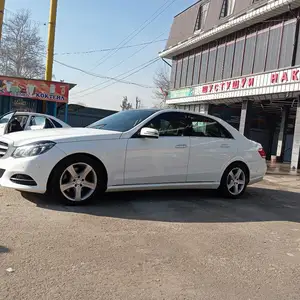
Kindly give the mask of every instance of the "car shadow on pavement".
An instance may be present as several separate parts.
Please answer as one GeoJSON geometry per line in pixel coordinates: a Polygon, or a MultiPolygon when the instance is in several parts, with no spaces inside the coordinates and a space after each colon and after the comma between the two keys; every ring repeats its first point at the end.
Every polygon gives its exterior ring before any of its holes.
{"type": "Polygon", "coordinates": [[[214,191],[192,190],[176,190],[160,191],[108,193],[100,200],[88,205],[78,206],[63,206],[51,197],[22,193],[23,197],[34,203],[39,207],[46,209],[75,213],[117,218],[154,221],[171,222],[249,222],[272,221],[285,221],[300,222],[300,201],[298,193],[254,187],[249,187],[244,196],[240,199],[234,200],[221,198],[214,191]]]}

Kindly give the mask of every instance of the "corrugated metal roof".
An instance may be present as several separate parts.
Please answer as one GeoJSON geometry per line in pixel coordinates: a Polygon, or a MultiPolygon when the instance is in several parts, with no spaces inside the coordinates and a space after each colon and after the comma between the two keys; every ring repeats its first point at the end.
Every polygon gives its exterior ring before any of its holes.
{"type": "MultiPolygon", "coordinates": [[[[194,10],[193,12],[188,10],[183,15],[179,15],[182,19],[174,19],[166,49],[160,53],[160,57],[171,58],[177,55],[190,50],[237,31],[248,27],[252,25],[266,20],[300,6],[300,0],[274,0],[264,1],[255,5],[251,10],[249,6],[252,2],[252,0],[236,0],[236,3],[239,3],[238,7],[239,11],[236,8],[233,15],[221,20],[216,12],[220,12],[222,0],[210,0],[211,2],[207,17],[207,22],[208,24],[203,32],[194,33],[194,28],[198,12],[196,12],[197,6],[192,6],[189,10],[194,10]],[[183,38],[174,45],[175,41],[179,39],[176,35],[183,38]],[[218,19],[219,25],[212,26],[212,24],[216,24],[218,19]]],[[[198,1],[198,10],[200,5],[198,1]]]]}

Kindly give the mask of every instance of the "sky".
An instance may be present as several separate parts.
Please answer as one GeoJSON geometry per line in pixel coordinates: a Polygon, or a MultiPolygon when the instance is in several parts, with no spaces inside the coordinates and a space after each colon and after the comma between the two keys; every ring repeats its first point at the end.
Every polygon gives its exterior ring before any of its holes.
{"type": "MultiPolygon", "coordinates": [[[[174,16],[196,2],[196,0],[110,0],[58,0],[57,18],[55,44],[55,60],[76,68],[91,72],[97,75],[108,77],[115,77],[127,72],[124,76],[131,73],[130,70],[137,68],[158,57],[158,53],[164,49],[174,16]],[[84,52],[94,50],[100,50],[118,47],[121,42],[123,47],[153,41],[157,41],[148,45],[133,47],[116,51],[73,54],[75,52],[84,52]]],[[[55,79],[76,84],[75,88],[70,93],[70,102],[98,108],[119,110],[124,95],[128,97],[129,102],[135,103],[135,98],[139,97],[143,107],[152,107],[159,102],[153,97],[153,77],[156,71],[163,69],[170,72],[170,68],[161,59],[124,80],[140,84],[149,88],[128,84],[120,83],[110,84],[115,81],[110,81],[83,73],[55,62],[53,72],[55,79]]],[[[5,19],[11,16],[20,9],[30,9],[33,21],[39,26],[41,35],[46,45],[47,37],[50,0],[6,0],[5,19]]]]}

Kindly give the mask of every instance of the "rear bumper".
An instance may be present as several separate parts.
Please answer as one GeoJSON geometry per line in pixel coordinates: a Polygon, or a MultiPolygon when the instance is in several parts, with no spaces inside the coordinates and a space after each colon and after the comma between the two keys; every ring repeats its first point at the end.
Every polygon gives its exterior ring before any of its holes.
{"type": "Polygon", "coordinates": [[[66,156],[65,153],[55,146],[46,153],[41,155],[28,158],[17,158],[9,157],[0,159],[0,175],[2,171],[2,175],[0,181],[0,186],[11,188],[22,191],[37,193],[45,193],[47,189],[47,185],[48,179],[52,170],[57,163],[66,156]],[[28,176],[33,180],[35,184],[33,185],[23,180],[16,181],[11,178],[16,175],[24,175],[28,176]]]}
{"type": "Polygon", "coordinates": [[[249,163],[250,173],[249,185],[256,183],[263,180],[263,178],[265,175],[267,171],[267,165],[265,160],[263,159],[260,160],[262,161],[253,162],[249,163]]]}
{"type": "Polygon", "coordinates": [[[263,180],[263,176],[259,177],[253,178],[249,181],[248,185],[251,185],[259,182],[263,180]]]}

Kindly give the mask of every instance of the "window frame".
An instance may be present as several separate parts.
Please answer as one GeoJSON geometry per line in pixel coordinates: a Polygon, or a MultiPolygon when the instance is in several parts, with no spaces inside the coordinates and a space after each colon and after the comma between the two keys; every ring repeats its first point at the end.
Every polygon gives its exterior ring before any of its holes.
{"type": "Polygon", "coordinates": [[[224,64],[225,60],[226,50],[226,43],[219,43],[218,47],[217,45],[217,50],[216,61],[214,75],[214,81],[219,81],[223,79],[224,64]],[[223,57],[221,62],[220,60],[222,67],[221,65],[220,71],[220,75],[219,73],[217,73],[217,63],[219,62],[218,58],[220,58],[219,54],[220,50],[220,48],[223,48],[223,57]],[[221,76],[219,77],[221,78],[216,78],[216,76],[217,74],[221,76]]]}
{"type": "Polygon", "coordinates": [[[218,49],[218,45],[214,45],[216,46],[210,47],[209,51],[207,67],[206,76],[206,82],[213,82],[214,80],[215,74],[215,70],[217,58],[218,49]],[[211,67],[212,67],[212,74],[209,74],[210,67],[212,54],[213,51],[215,51],[214,56],[214,60],[211,67]],[[208,76],[208,75],[211,75],[209,79],[208,76]]]}
{"type": "Polygon", "coordinates": [[[243,65],[244,56],[246,40],[244,35],[243,37],[240,37],[235,40],[234,55],[232,64],[232,68],[231,77],[235,78],[236,77],[240,77],[242,73],[243,65]],[[240,54],[241,58],[239,68],[237,68],[235,69],[236,64],[236,60],[237,46],[238,43],[241,43],[242,45],[241,53],[240,54]],[[237,75],[233,73],[235,72],[233,71],[239,71],[237,75]]]}
{"type": "MultiPolygon", "coordinates": [[[[185,120],[186,118],[186,113],[182,112],[176,112],[173,111],[169,112],[163,112],[153,117],[146,123],[137,130],[131,137],[132,138],[144,138],[140,136],[141,129],[144,128],[148,127],[150,123],[154,120],[158,118],[162,118],[163,116],[168,114],[175,115],[182,115],[182,120],[185,120]]],[[[159,138],[172,138],[177,137],[181,138],[182,137],[186,137],[183,132],[183,134],[181,135],[159,135],[159,138]]],[[[180,120],[180,119],[181,118],[177,119],[180,120]]],[[[184,128],[183,131],[184,133],[184,128]]],[[[177,130],[179,130],[178,128],[177,130]]]]}
{"type": "Polygon", "coordinates": [[[204,116],[199,114],[187,113],[187,118],[191,118],[192,117],[201,119],[202,118],[204,120],[209,120],[209,122],[216,123],[220,130],[224,132],[226,137],[222,137],[204,136],[199,136],[183,135],[193,138],[210,138],[223,139],[227,139],[234,140],[234,138],[230,132],[221,124],[216,120],[208,116],[204,116]]]}
{"type": "Polygon", "coordinates": [[[209,55],[210,49],[208,48],[204,48],[206,49],[202,49],[201,54],[201,59],[199,71],[199,77],[198,84],[202,84],[208,82],[206,81],[207,77],[207,72],[209,59],[209,55]],[[206,60],[206,68],[203,68],[203,58],[205,58],[204,54],[205,55],[207,55],[206,60]],[[200,80],[202,80],[202,76],[200,75],[204,75],[203,77],[203,81],[200,80]],[[205,72],[205,74],[202,74],[202,72],[205,72]]]}
{"type": "Polygon", "coordinates": [[[194,63],[193,72],[192,86],[194,85],[198,85],[200,82],[200,75],[202,60],[202,49],[198,49],[198,51],[195,51],[194,63]]]}
{"type": "Polygon", "coordinates": [[[234,61],[235,44],[235,39],[234,39],[227,42],[226,43],[224,59],[223,70],[222,76],[223,78],[221,79],[228,79],[232,78],[233,65],[234,61]],[[229,76],[227,77],[225,77],[226,71],[225,73],[225,68],[227,60],[226,58],[228,50],[228,46],[234,45],[233,46],[232,57],[231,57],[232,59],[231,63],[228,65],[231,66],[231,70],[229,76]]]}
{"type": "Polygon", "coordinates": [[[290,19],[292,20],[285,21],[283,24],[282,32],[281,37],[281,43],[279,53],[279,58],[278,67],[279,69],[284,68],[288,68],[292,66],[293,64],[293,55],[295,44],[295,36],[297,27],[297,23],[296,19],[290,19]],[[286,25],[287,27],[289,25],[294,25],[294,29],[293,35],[288,34],[288,37],[292,37],[293,41],[292,43],[286,43],[292,47],[290,50],[291,50],[291,56],[290,65],[286,66],[281,66],[282,61],[283,57],[282,56],[282,52],[286,53],[286,49],[285,48],[283,52],[283,44],[286,25]]]}
{"type": "Polygon", "coordinates": [[[186,78],[186,86],[188,87],[193,85],[194,68],[195,62],[195,53],[194,51],[190,51],[188,59],[187,75],[186,78]]]}
{"type": "Polygon", "coordinates": [[[63,128],[63,125],[57,121],[52,118],[48,118],[53,125],[55,129],[56,128],[63,128]],[[60,126],[58,127],[57,127],[55,123],[56,123],[60,126]]]}
{"type": "Polygon", "coordinates": [[[205,0],[207,1],[202,1],[204,2],[200,4],[196,21],[194,33],[195,31],[196,33],[203,30],[207,16],[210,6],[210,0],[205,0]],[[203,9],[206,5],[207,7],[206,11],[203,10],[203,9]],[[203,17],[204,15],[204,19],[203,21],[203,17]],[[205,11],[205,15],[204,13],[205,11]]]}
{"type": "Polygon", "coordinates": [[[283,22],[280,23],[269,27],[269,32],[268,36],[269,36],[268,40],[267,53],[265,67],[265,72],[273,71],[277,69],[278,69],[280,53],[282,36],[283,30],[283,22]],[[276,66],[273,68],[268,68],[269,57],[270,57],[269,53],[269,49],[270,45],[271,47],[273,46],[269,44],[272,42],[270,42],[272,31],[277,29],[280,31],[279,36],[280,41],[277,44],[279,48],[278,49],[277,57],[273,60],[276,62],[276,66]]]}
{"type": "Polygon", "coordinates": [[[219,17],[219,19],[223,19],[228,17],[232,15],[233,14],[236,2],[236,0],[223,0],[222,3],[220,12],[219,17]],[[224,16],[223,13],[223,6],[224,8],[224,16]]]}
{"type": "Polygon", "coordinates": [[[257,32],[254,32],[247,35],[244,44],[244,54],[243,63],[241,71],[241,76],[248,76],[252,74],[253,74],[254,64],[256,48],[257,34],[257,32]],[[252,55],[252,63],[250,66],[250,73],[248,73],[244,74],[245,62],[246,60],[249,61],[247,54],[247,46],[248,38],[251,39],[253,38],[254,42],[254,47],[253,47],[251,55],[252,55]]]}

